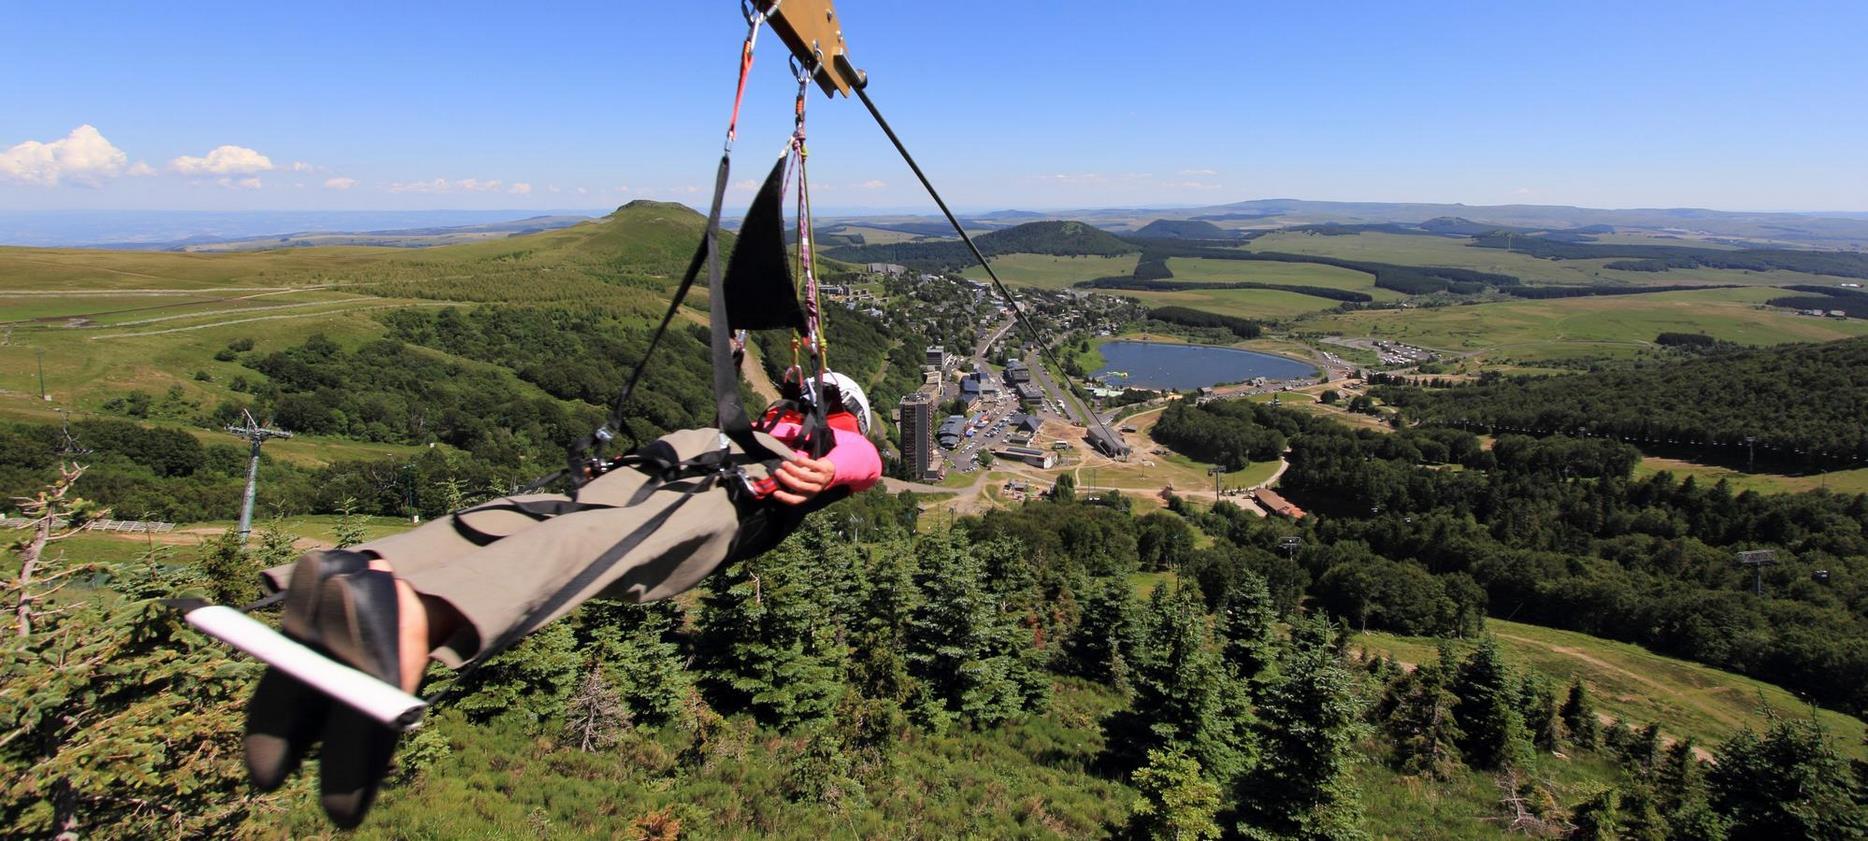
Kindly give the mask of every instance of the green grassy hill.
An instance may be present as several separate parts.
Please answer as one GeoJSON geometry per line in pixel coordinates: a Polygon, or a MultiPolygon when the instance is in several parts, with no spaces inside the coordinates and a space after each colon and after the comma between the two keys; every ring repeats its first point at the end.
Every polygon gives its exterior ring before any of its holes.
{"type": "MultiPolygon", "coordinates": [[[[1115,256],[1139,252],[1140,248],[1096,227],[1077,221],[1039,221],[975,236],[975,243],[988,258],[1008,254],[1033,254],[1067,256],[1115,256]]],[[[916,268],[962,270],[975,262],[970,251],[957,239],[870,245],[832,249],[827,253],[837,259],[855,263],[880,262],[901,264],[916,268]]]]}
{"type": "MultiPolygon", "coordinates": [[[[315,334],[354,344],[387,332],[376,316],[389,309],[491,301],[531,304],[574,302],[647,323],[658,314],[703,231],[704,217],[680,204],[638,201],[599,220],[557,230],[493,241],[418,250],[340,247],[223,254],[0,248],[0,310],[8,314],[0,360],[0,418],[53,421],[56,408],[98,413],[103,403],[134,388],[158,394],[179,387],[182,400],[208,404],[235,396],[227,384],[244,370],[238,362],[214,358],[231,341],[251,338],[260,354],[292,346],[315,334]],[[47,401],[40,399],[38,373],[42,351],[47,401]]],[[[304,449],[305,443],[293,442],[280,451],[304,449]]]]}

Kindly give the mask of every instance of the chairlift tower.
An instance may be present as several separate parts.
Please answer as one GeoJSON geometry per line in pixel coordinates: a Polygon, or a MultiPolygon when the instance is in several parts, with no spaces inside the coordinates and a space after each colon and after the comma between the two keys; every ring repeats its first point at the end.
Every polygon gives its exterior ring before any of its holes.
{"type": "Polygon", "coordinates": [[[1279,539],[1279,546],[1287,551],[1287,557],[1293,561],[1296,553],[1303,543],[1303,539],[1298,536],[1286,536],[1279,539]]]}
{"type": "Polygon", "coordinates": [[[252,515],[256,496],[257,478],[262,443],[273,438],[292,438],[292,433],[261,425],[249,411],[243,411],[243,424],[226,426],[226,431],[249,441],[251,446],[249,467],[245,488],[242,510],[238,526],[239,539],[243,545],[250,535],[252,515]]]}
{"type": "Polygon", "coordinates": [[[1763,567],[1780,563],[1776,550],[1771,549],[1741,551],[1736,553],[1736,560],[1740,565],[1753,567],[1754,571],[1754,591],[1756,595],[1762,596],[1762,571],[1763,567]]]}
{"type": "Polygon", "coordinates": [[[1755,472],[1755,445],[1756,437],[1748,435],[1743,438],[1748,450],[1747,473],[1755,472]]]}

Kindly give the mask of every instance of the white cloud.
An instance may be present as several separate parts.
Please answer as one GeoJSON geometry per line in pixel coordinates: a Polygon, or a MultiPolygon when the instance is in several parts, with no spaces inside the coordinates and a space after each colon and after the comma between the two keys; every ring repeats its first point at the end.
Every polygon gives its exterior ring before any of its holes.
{"type": "Polygon", "coordinates": [[[870,190],[881,189],[887,186],[886,182],[876,179],[871,179],[865,181],[858,185],[860,189],[870,190]]]}
{"type": "Polygon", "coordinates": [[[551,193],[557,193],[561,192],[561,188],[556,185],[548,185],[547,191],[551,193]]]}
{"type": "Polygon", "coordinates": [[[1209,169],[1184,169],[1178,173],[1183,176],[1213,176],[1218,174],[1215,170],[1209,169]]]}
{"type": "Polygon", "coordinates": [[[234,189],[259,189],[263,186],[260,178],[256,176],[249,176],[240,178],[224,177],[217,179],[216,183],[223,188],[234,189]]]}
{"type": "MultiPolygon", "coordinates": [[[[398,182],[390,184],[388,189],[392,192],[427,193],[442,193],[458,191],[467,192],[496,192],[509,187],[500,179],[485,180],[473,178],[450,180],[438,177],[428,181],[398,182]]],[[[523,195],[530,193],[532,188],[529,183],[519,182],[511,185],[506,191],[514,194],[523,195]]]]}
{"type": "Polygon", "coordinates": [[[294,172],[311,172],[316,171],[317,167],[305,162],[299,161],[291,164],[289,168],[294,172]]]}
{"type": "Polygon", "coordinates": [[[446,179],[436,178],[431,181],[399,182],[392,183],[389,187],[390,192],[434,193],[445,192],[450,189],[450,184],[446,179]]]}
{"type": "Polygon", "coordinates": [[[193,176],[208,175],[230,176],[235,175],[251,175],[274,170],[275,166],[268,157],[251,148],[222,144],[201,157],[181,156],[174,159],[169,164],[170,169],[180,174],[193,176]]]}
{"type": "Polygon", "coordinates": [[[125,174],[135,177],[142,177],[153,176],[157,174],[155,169],[145,162],[139,161],[129,167],[125,174]]]}
{"type": "Polygon", "coordinates": [[[339,190],[347,190],[352,188],[358,183],[356,179],[347,177],[332,177],[325,181],[323,186],[328,189],[339,190]]]}
{"type": "Polygon", "coordinates": [[[103,179],[114,177],[122,173],[127,162],[127,155],[108,141],[91,125],[85,124],[73,129],[65,138],[46,143],[28,139],[0,153],[0,178],[51,187],[64,181],[85,186],[98,186],[103,179]]]}
{"type": "Polygon", "coordinates": [[[577,187],[576,192],[580,195],[584,195],[588,194],[588,189],[584,187],[577,187]]]}

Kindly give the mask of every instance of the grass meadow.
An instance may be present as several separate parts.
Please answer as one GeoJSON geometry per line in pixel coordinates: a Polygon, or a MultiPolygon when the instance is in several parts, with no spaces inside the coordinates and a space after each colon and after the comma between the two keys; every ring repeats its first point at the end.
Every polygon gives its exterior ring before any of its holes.
{"type": "Polygon", "coordinates": [[[1781,293],[1774,289],[1738,288],[1622,296],[1513,301],[1399,310],[1379,310],[1323,315],[1303,321],[1297,329],[1394,340],[1452,353],[1479,354],[1491,363],[1584,356],[1627,356],[1651,347],[1660,332],[1691,332],[1748,345],[1767,345],[1798,341],[1819,342],[1868,335],[1868,321],[1811,318],[1761,306],[1764,301],[1781,293]]]}

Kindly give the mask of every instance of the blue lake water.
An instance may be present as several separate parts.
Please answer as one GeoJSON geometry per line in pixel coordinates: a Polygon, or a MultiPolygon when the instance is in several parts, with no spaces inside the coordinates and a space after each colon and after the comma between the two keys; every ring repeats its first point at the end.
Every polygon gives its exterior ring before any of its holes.
{"type": "Polygon", "coordinates": [[[1109,383],[1113,387],[1132,386],[1143,388],[1186,390],[1220,384],[1241,382],[1262,376],[1274,380],[1316,377],[1317,369],[1308,364],[1275,355],[1239,349],[1208,346],[1130,341],[1104,343],[1100,350],[1107,364],[1091,376],[1109,383]],[[1111,372],[1126,372],[1128,377],[1116,376],[1111,372]]]}

